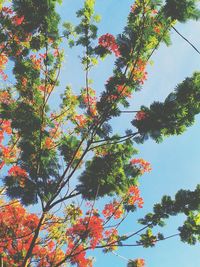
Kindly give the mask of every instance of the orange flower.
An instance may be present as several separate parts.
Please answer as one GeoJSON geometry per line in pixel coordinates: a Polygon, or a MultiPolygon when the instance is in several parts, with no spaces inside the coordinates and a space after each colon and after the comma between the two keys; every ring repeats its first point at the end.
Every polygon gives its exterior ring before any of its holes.
{"type": "Polygon", "coordinates": [[[4,120],[3,122],[0,118],[0,124],[1,122],[0,128],[1,126],[2,131],[9,135],[12,133],[11,122],[8,120],[4,120]]]}
{"type": "Polygon", "coordinates": [[[141,259],[139,258],[135,260],[135,267],[144,267],[145,266],[145,262],[144,259],[141,259]]]}
{"type": "Polygon", "coordinates": [[[0,152],[2,155],[3,160],[5,161],[9,160],[9,161],[14,159],[16,156],[17,150],[16,148],[3,146],[4,145],[0,144],[0,152]]]}
{"type": "Polygon", "coordinates": [[[103,211],[102,210],[102,214],[103,214],[105,218],[109,218],[113,216],[114,219],[118,219],[121,218],[124,212],[124,211],[121,204],[115,200],[112,202],[114,203],[106,204],[103,211]]]}
{"type": "Polygon", "coordinates": [[[140,191],[137,186],[132,186],[134,185],[130,186],[127,193],[128,193],[128,204],[131,205],[136,205],[140,208],[142,208],[144,203],[143,198],[140,197],[140,191]]]}
{"type": "Polygon", "coordinates": [[[45,140],[45,147],[48,149],[52,148],[54,145],[54,141],[49,137],[48,136],[45,140]]]}
{"type": "Polygon", "coordinates": [[[9,104],[11,102],[10,95],[7,91],[1,91],[0,94],[0,103],[9,104]]]}
{"type": "Polygon", "coordinates": [[[88,216],[84,218],[79,219],[73,226],[67,230],[66,235],[67,235],[69,239],[74,240],[75,237],[80,238],[86,240],[86,238],[89,240],[91,248],[94,249],[103,237],[102,233],[103,231],[103,220],[97,216],[93,215],[94,216],[88,216]]]}
{"type": "Polygon", "coordinates": [[[81,127],[84,127],[87,122],[87,120],[85,116],[83,115],[75,115],[74,118],[77,123],[79,126],[79,127],[83,128],[81,127]]]}
{"type": "Polygon", "coordinates": [[[129,88],[124,85],[118,85],[117,88],[118,91],[121,96],[127,97],[131,98],[131,92],[128,91],[129,88]]]}
{"type": "Polygon", "coordinates": [[[134,63],[132,67],[131,72],[134,76],[133,76],[136,81],[138,81],[138,83],[143,84],[144,84],[144,82],[147,78],[147,74],[149,74],[145,71],[147,62],[143,61],[145,60],[140,59],[135,63],[134,63]]]}
{"type": "Polygon", "coordinates": [[[154,28],[154,32],[159,33],[160,33],[161,30],[159,26],[155,26],[154,28]]]}
{"type": "Polygon", "coordinates": [[[143,174],[145,172],[150,172],[152,169],[150,163],[142,159],[133,159],[129,162],[134,165],[139,165],[141,174],[143,174]]]}
{"type": "Polygon", "coordinates": [[[28,81],[27,78],[23,77],[22,76],[21,82],[24,87],[26,87],[28,81]]]}
{"type": "Polygon", "coordinates": [[[7,65],[8,59],[8,58],[6,54],[2,53],[0,55],[0,74],[2,77],[4,81],[9,77],[4,73],[3,68],[4,70],[6,63],[7,65]]]}
{"type": "Polygon", "coordinates": [[[25,171],[27,170],[25,170],[20,167],[15,165],[16,166],[11,167],[9,171],[8,172],[9,175],[16,177],[22,177],[27,178],[28,176],[27,172],[25,171]]]}

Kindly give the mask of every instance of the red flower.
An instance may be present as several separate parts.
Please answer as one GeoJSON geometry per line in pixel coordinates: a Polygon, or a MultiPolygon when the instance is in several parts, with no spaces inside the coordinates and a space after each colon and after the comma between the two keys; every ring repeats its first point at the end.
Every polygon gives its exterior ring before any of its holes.
{"type": "Polygon", "coordinates": [[[4,73],[3,68],[4,70],[6,63],[7,65],[8,59],[8,58],[6,54],[2,53],[1,52],[0,59],[0,77],[1,75],[4,81],[9,77],[4,73]]]}
{"type": "Polygon", "coordinates": [[[7,7],[3,7],[2,10],[4,12],[8,14],[13,14],[13,10],[7,7]]]}
{"type": "Polygon", "coordinates": [[[161,30],[162,29],[158,26],[155,26],[154,28],[154,32],[159,34],[161,30]]]}
{"type": "Polygon", "coordinates": [[[0,93],[0,103],[10,104],[11,102],[10,95],[7,91],[3,91],[1,92],[0,93]]]}
{"type": "Polygon", "coordinates": [[[92,116],[93,114],[93,116],[97,115],[96,102],[97,104],[97,98],[95,94],[96,94],[95,90],[94,90],[91,88],[85,88],[82,93],[82,98],[84,103],[88,108],[92,116]]]}
{"type": "Polygon", "coordinates": [[[105,236],[105,237],[109,238],[107,237],[114,236],[118,236],[118,230],[114,228],[113,228],[109,230],[107,230],[104,232],[105,236]]]}
{"type": "Polygon", "coordinates": [[[45,148],[50,149],[55,145],[54,141],[49,137],[48,136],[45,140],[45,144],[44,142],[45,148]]]}
{"type": "MultiPolygon", "coordinates": [[[[15,257],[20,251],[24,251],[26,254],[32,240],[34,234],[34,230],[35,230],[39,222],[39,218],[35,214],[31,214],[27,213],[25,209],[21,206],[19,202],[14,201],[9,203],[9,204],[1,207],[0,212],[0,223],[1,227],[0,242],[0,253],[4,252],[5,254],[4,261],[6,266],[22,266],[22,257],[15,257]],[[13,245],[13,240],[15,240],[15,245],[13,245]]],[[[34,252],[37,253],[36,249],[34,252]]]]}
{"type": "Polygon", "coordinates": [[[0,164],[0,170],[4,167],[5,163],[3,160],[0,164]]]}
{"type": "MultiPolygon", "coordinates": [[[[5,160],[3,161],[8,160],[14,159],[16,155],[16,151],[15,149],[8,146],[9,147],[3,146],[1,143],[0,145],[0,149],[2,156],[2,158],[5,160]]],[[[0,139],[2,138],[0,135],[0,139]]]]}
{"type": "Polygon", "coordinates": [[[82,128],[83,127],[86,125],[87,121],[86,117],[83,115],[75,115],[74,118],[76,122],[79,126],[80,127],[82,128]]]}
{"type": "Polygon", "coordinates": [[[48,248],[51,252],[55,246],[55,244],[52,240],[47,244],[48,246],[48,248]]]}
{"type": "Polygon", "coordinates": [[[18,17],[19,16],[14,16],[13,19],[13,23],[17,26],[21,25],[24,20],[24,16],[18,17]]]}
{"type": "Polygon", "coordinates": [[[133,66],[132,71],[133,76],[134,74],[134,79],[140,83],[140,84],[144,84],[144,82],[147,78],[147,74],[149,74],[145,71],[147,62],[143,61],[145,60],[139,59],[138,60],[133,66]]]}
{"type": "Polygon", "coordinates": [[[144,203],[143,198],[140,197],[140,191],[137,186],[130,186],[128,190],[128,204],[131,205],[136,205],[136,203],[138,207],[141,208],[142,208],[144,203]]]}
{"type": "Polygon", "coordinates": [[[4,120],[3,122],[0,118],[1,127],[3,131],[9,135],[12,133],[11,122],[8,120],[4,120]]]}
{"type": "Polygon", "coordinates": [[[145,119],[147,115],[144,111],[140,111],[136,113],[135,119],[139,121],[145,119]]]}
{"type": "Polygon", "coordinates": [[[86,251],[85,253],[83,245],[78,245],[80,246],[75,245],[72,243],[70,243],[68,247],[69,247],[67,254],[73,255],[70,257],[70,261],[72,265],[77,264],[77,267],[92,267],[92,260],[86,258],[86,251]],[[72,252],[73,250],[73,254],[72,252]]]}
{"type": "Polygon", "coordinates": [[[90,217],[88,216],[84,218],[79,219],[77,223],[72,226],[74,227],[69,228],[66,233],[68,235],[66,236],[71,236],[73,239],[77,237],[78,238],[80,238],[84,240],[89,239],[92,249],[94,249],[100,241],[102,239],[103,225],[103,220],[97,216],[94,216],[94,215],[90,217]]]}
{"type": "Polygon", "coordinates": [[[27,78],[23,77],[22,76],[21,82],[24,87],[26,87],[28,81],[27,78]]]}
{"type": "Polygon", "coordinates": [[[105,48],[109,51],[114,53],[117,58],[118,56],[119,58],[120,54],[119,48],[117,44],[114,36],[108,33],[104,35],[102,35],[99,39],[99,46],[101,46],[105,48]]]}
{"type": "Polygon", "coordinates": [[[8,172],[9,175],[16,177],[22,177],[27,178],[27,176],[28,176],[26,171],[20,167],[18,166],[15,166],[11,167],[11,168],[8,172]]]}
{"type": "Polygon", "coordinates": [[[129,162],[134,165],[138,164],[141,169],[140,171],[143,175],[144,172],[150,172],[152,169],[150,163],[142,159],[133,159],[129,162]]]}
{"type": "Polygon", "coordinates": [[[119,85],[118,84],[117,89],[121,96],[127,97],[131,98],[131,91],[130,93],[129,88],[124,85],[119,85]]]}
{"type": "Polygon", "coordinates": [[[117,249],[118,242],[119,238],[118,230],[114,228],[112,228],[110,229],[105,231],[104,233],[105,237],[104,242],[105,240],[108,246],[106,249],[106,251],[112,251],[117,249]]]}
{"type": "Polygon", "coordinates": [[[103,214],[105,218],[109,218],[113,216],[114,219],[118,219],[121,218],[124,212],[122,207],[120,203],[115,200],[112,202],[114,203],[106,204],[103,211],[102,210],[102,214],[103,214]]]}

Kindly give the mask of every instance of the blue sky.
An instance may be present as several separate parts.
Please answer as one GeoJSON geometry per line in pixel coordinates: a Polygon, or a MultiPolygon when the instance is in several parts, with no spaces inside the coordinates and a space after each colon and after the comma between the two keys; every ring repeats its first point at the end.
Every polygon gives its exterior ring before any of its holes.
{"type": "MultiPolygon", "coordinates": [[[[142,157],[151,163],[153,168],[151,173],[143,176],[141,179],[141,189],[145,202],[144,209],[129,217],[121,229],[122,232],[133,231],[138,229],[139,225],[137,225],[136,220],[152,209],[153,204],[160,201],[161,197],[165,194],[173,196],[180,188],[189,189],[194,189],[196,185],[200,182],[199,168],[200,156],[200,144],[199,140],[200,128],[200,117],[197,116],[195,125],[190,128],[181,136],[165,139],[163,143],[157,144],[151,140],[137,147],[140,151],[138,157],[142,157]]],[[[163,100],[175,87],[180,82],[195,71],[198,71],[200,67],[200,56],[182,39],[174,32],[172,32],[172,45],[169,47],[162,45],[158,51],[153,55],[154,65],[148,68],[149,78],[141,92],[136,93],[131,103],[130,109],[136,109],[142,104],[148,105],[156,100],[163,100]]],[[[140,257],[146,259],[146,266],[151,267],[180,267],[200,267],[199,245],[195,247],[181,243],[177,238],[158,243],[156,247],[150,249],[136,248],[126,248],[120,249],[117,253],[126,258],[135,258],[140,257]]],[[[108,32],[114,34],[120,33],[125,25],[127,15],[133,2],[129,0],[96,0],[96,12],[102,15],[102,20],[99,26],[99,33],[103,34],[108,32]]],[[[62,73],[62,86],[69,82],[74,90],[78,90],[82,87],[83,76],[77,55],[80,49],[70,50],[66,49],[66,61],[62,73]]],[[[100,90],[105,82],[112,73],[112,57],[99,64],[99,66],[92,72],[94,81],[93,88],[100,90]]],[[[189,21],[188,23],[175,26],[194,44],[200,48],[200,22],[189,21]]],[[[98,252],[94,253],[96,257],[95,267],[109,266],[116,267],[124,267],[128,262],[116,256],[98,252]]],[[[65,0],[59,11],[63,19],[69,21],[76,22],[75,14],[76,10],[80,8],[84,1],[82,0],[65,0]]],[[[112,123],[116,130],[129,127],[132,115],[125,115],[112,123]]],[[[170,235],[176,233],[177,226],[180,224],[183,218],[172,218],[165,229],[165,233],[170,235]]]]}

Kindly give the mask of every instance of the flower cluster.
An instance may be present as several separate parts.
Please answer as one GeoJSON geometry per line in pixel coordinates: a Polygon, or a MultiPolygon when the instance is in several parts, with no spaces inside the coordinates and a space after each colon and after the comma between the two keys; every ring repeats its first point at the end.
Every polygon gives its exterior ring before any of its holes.
{"type": "Polygon", "coordinates": [[[114,53],[116,57],[119,57],[120,55],[119,46],[117,44],[114,36],[108,33],[104,35],[102,35],[99,39],[99,46],[102,46],[103,47],[109,51],[114,53]]]}
{"type": "Polygon", "coordinates": [[[139,259],[139,258],[135,260],[135,267],[144,267],[145,266],[145,262],[144,259],[139,259]]]}
{"type": "Polygon", "coordinates": [[[10,94],[6,91],[1,91],[0,94],[0,103],[9,104],[11,103],[11,99],[10,94]]]}
{"type": "Polygon", "coordinates": [[[142,208],[144,203],[143,198],[140,197],[140,191],[138,187],[136,186],[130,186],[128,190],[128,205],[132,205],[130,206],[136,205],[140,208],[142,208]]]}
{"type": "Polygon", "coordinates": [[[154,32],[159,34],[161,30],[160,26],[155,26],[154,28],[154,32]]]}
{"type": "Polygon", "coordinates": [[[92,116],[96,116],[97,114],[97,107],[96,109],[97,98],[95,94],[97,92],[91,88],[85,88],[82,93],[82,97],[84,105],[88,108],[89,111],[92,116]]]}
{"type": "Polygon", "coordinates": [[[1,11],[3,12],[5,16],[13,15],[15,16],[11,16],[12,22],[15,26],[18,26],[22,24],[24,20],[24,16],[18,17],[20,16],[15,15],[12,9],[8,7],[2,7],[1,11]]]}
{"type": "Polygon", "coordinates": [[[51,149],[55,147],[56,143],[56,142],[60,136],[62,131],[60,128],[60,123],[59,123],[55,121],[54,120],[53,128],[49,129],[48,128],[49,134],[49,136],[45,138],[44,143],[44,147],[48,149],[51,149]]]}
{"type": "Polygon", "coordinates": [[[145,119],[147,115],[144,111],[138,111],[136,114],[135,119],[139,121],[145,119]]]}
{"type": "Polygon", "coordinates": [[[26,177],[27,179],[28,175],[26,171],[18,166],[13,166],[13,168],[12,166],[8,172],[9,175],[14,177],[18,180],[19,184],[19,186],[23,188],[25,185],[26,177]]]}
{"type": "Polygon", "coordinates": [[[105,231],[104,233],[105,237],[104,240],[107,242],[108,246],[105,251],[108,251],[106,252],[110,251],[117,250],[118,247],[117,246],[119,238],[118,230],[116,228],[112,228],[110,229],[105,231]]]}
{"type": "Polygon", "coordinates": [[[135,63],[134,63],[132,67],[131,72],[132,73],[135,80],[140,84],[144,84],[144,81],[147,80],[147,75],[148,73],[146,71],[146,62],[144,60],[140,59],[135,63]]]}
{"type": "Polygon", "coordinates": [[[39,220],[37,216],[33,214],[27,214],[24,208],[18,203],[11,203],[0,210],[0,223],[1,227],[0,236],[0,254],[5,253],[4,261],[10,266],[16,266],[18,262],[20,257],[16,257],[16,254],[23,250],[25,251],[29,248],[33,235],[33,231],[37,226],[39,220]],[[13,246],[13,240],[15,240],[15,246],[13,246]],[[24,238],[18,238],[22,236],[24,238]],[[7,239],[7,242],[3,241],[7,239]]]}
{"type": "Polygon", "coordinates": [[[135,260],[130,260],[128,266],[133,267],[144,267],[145,266],[145,262],[144,259],[141,259],[139,258],[135,260]]]}
{"type": "Polygon", "coordinates": [[[27,177],[27,172],[25,170],[18,166],[13,166],[13,168],[12,166],[8,172],[9,175],[16,177],[27,177]]]}
{"type": "Polygon", "coordinates": [[[42,68],[42,64],[43,58],[41,55],[38,59],[36,56],[37,55],[31,55],[30,58],[33,64],[33,68],[37,70],[40,70],[42,68]]]}
{"type": "Polygon", "coordinates": [[[92,260],[86,258],[86,252],[84,250],[84,246],[82,245],[75,245],[72,241],[68,246],[67,254],[71,255],[70,256],[70,261],[72,265],[77,265],[77,267],[92,267],[92,260]]]}
{"type": "Polygon", "coordinates": [[[118,91],[120,95],[126,97],[131,98],[131,94],[130,90],[127,86],[123,85],[118,85],[117,87],[117,91],[118,91]]]}
{"type": "Polygon", "coordinates": [[[16,157],[18,150],[16,147],[12,146],[5,146],[1,144],[0,145],[0,150],[1,158],[5,164],[6,163],[13,161],[16,157]]]}
{"type": "Polygon", "coordinates": [[[22,24],[24,20],[24,16],[18,17],[19,16],[14,16],[12,19],[13,22],[15,26],[18,26],[22,24]]]}
{"type": "Polygon", "coordinates": [[[13,14],[13,10],[11,8],[7,7],[2,7],[2,10],[0,10],[6,14],[12,15],[13,14]]]}
{"type": "Polygon", "coordinates": [[[87,216],[84,218],[79,219],[72,227],[67,230],[66,234],[70,240],[71,237],[73,241],[75,238],[79,238],[83,241],[87,241],[85,240],[89,239],[90,246],[94,249],[100,241],[102,239],[103,225],[103,220],[97,216],[93,215],[91,216],[87,216]]]}
{"type": "Polygon", "coordinates": [[[8,59],[8,58],[6,54],[5,53],[1,53],[0,56],[0,74],[4,81],[9,77],[5,74],[4,70],[6,63],[7,65],[8,59]]]}
{"type": "Polygon", "coordinates": [[[143,159],[133,159],[129,162],[134,165],[139,165],[140,169],[140,173],[142,174],[146,172],[150,172],[152,169],[150,163],[146,161],[143,159]]]}
{"type": "MultiPolygon", "coordinates": [[[[6,266],[22,266],[22,261],[28,250],[30,246],[36,228],[38,227],[39,219],[37,215],[28,213],[22,206],[19,202],[13,201],[7,205],[3,205],[0,210],[0,226],[1,224],[0,233],[0,253],[3,257],[6,266]]],[[[38,264],[37,266],[40,267],[47,266],[45,267],[55,266],[64,256],[63,250],[56,248],[54,242],[51,240],[46,243],[46,247],[39,244],[41,240],[38,238],[39,243],[35,245],[33,251],[34,258],[37,260],[38,264]]]]}
{"type": "MultiPolygon", "coordinates": [[[[7,120],[4,120],[0,119],[0,148],[1,156],[2,160],[0,164],[0,171],[3,168],[7,160],[8,159],[12,158],[13,154],[10,152],[12,152],[10,148],[3,145],[4,138],[5,134],[10,135],[12,134],[11,121],[7,120]]],[[[14,149],[12,149],[13,151],[14,153],[14,149]]],[[[6,96],[8,94],[4,95],[6,96]]],[[[0,96],[1,98],[1,93],[0,96]]],[[[3,91],[2,93],[4,93],[3,91]]],[[[8,92],[4,92],[6,93],[8,92]]]]}
{"type": "Polygon", "coordinates": [[[10,135],[12,133],[11,122],[8,120],[4,120],[0,119],[0,143],[2,142],[4,138],[4,134],[6,134],[10,135]]]}
{"type": "Polygon", "coordinates": [[[51,84],[46,84],[48,85],[42,84],[37,88],[40,90],[40,91],[45,93],[46,95],[47,93],[50,94],[51,93],[53,89],[53,85],[51,84]]]}
{"type": "Polygon", "coordinates": [[[86,124],[88,121],[86,117],[87,116],[80,114],[82,115],[75,115],[74,118],[75,122],[77,123],[80,128],[83,128],[86,124]]]}
{"type": "Polygon", "coordinates": [[[55,142],[51,139],[53,138],[47,137],[46,138],[44,144],[45,148],[50,149],[55,146],[55,142]]]}
{"type": "Polygon", "coordinates": [[[114,200],[112,203],[106,204],[102,212],[102,213],[106,219],[109,218],[111,218],[113,216],[114,219],[118,219],[121,218],[124,212],[122,205],[118,201],[114,200]]]}

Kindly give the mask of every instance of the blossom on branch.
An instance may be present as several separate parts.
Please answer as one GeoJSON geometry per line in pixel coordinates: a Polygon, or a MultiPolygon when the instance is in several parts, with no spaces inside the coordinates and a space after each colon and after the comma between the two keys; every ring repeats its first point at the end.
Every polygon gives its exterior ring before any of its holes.
{"type": "Polygon", "coordinates": [[[108,33],[104,35],[102,35],[99,39],[99,46],[101,46],[108,50],[109,52],[113,52],[114,53],[117,58],[118,56],[119,58],[120,54],[119,48],[117,44],[114,36],[108,33]]]}
{"type": "Polygon", "coordinates": [[[143,159],[133,159],[129,162],[133,165],[138,165],[140,168],[141,175],[142,174],[146,172],[150,172],[152,169],[150,163],[146,161],[143,159]]]}

